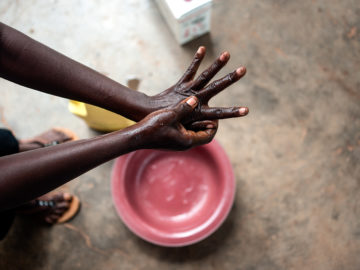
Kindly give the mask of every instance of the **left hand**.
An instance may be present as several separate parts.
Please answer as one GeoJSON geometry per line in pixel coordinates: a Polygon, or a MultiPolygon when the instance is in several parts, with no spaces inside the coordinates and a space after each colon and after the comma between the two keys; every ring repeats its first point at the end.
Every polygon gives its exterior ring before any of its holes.
{"type": "Polygon", "coordinates": [[[244,76],[246,72],[245,67],[240,67],[231,73],[220,79],[208,84],[218,71],[222,69],[228,61],[230,57],[229,53],[225,52],[220,55],[211,66],[204,71],[195,79],[194,78],[202,60],[205,55],[205,47],[199,47],[199,48],[194,57],[192,62],[182,77],[176,84],[157,95],[150,97],[152,106],[155,110],[172,106],[185,98],[193,95],[197,97],[199,101],[199,104],[190,117],[187,118],[185,124],[192,129],[209,124],[217,125],[217,120],[220,119],[244,116],[249,112],[248,107],[229,107],[225,108],[219,107],[209,107],[208,103],[211,98],[244,76]]]}

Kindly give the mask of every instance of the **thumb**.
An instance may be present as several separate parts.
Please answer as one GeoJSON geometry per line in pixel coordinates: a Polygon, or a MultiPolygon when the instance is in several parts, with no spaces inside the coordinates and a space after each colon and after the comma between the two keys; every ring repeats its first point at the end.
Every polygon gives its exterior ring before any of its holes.
{"type": "Polygon", "coordinates": [[[181,120],[191,112],[194,110],[198,103],[198,99],[194,96],[191,96],[183,100],[174,108],[174,112],[176,113],[176,120],[181,120]]]}

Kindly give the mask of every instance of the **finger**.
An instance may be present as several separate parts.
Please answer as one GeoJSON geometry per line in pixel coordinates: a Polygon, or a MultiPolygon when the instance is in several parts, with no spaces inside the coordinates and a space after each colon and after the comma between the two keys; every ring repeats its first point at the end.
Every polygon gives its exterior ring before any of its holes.
{"type": "Polygon", "coordinates": [[[192,112],[197,105],[198,104],[198,100],[195,96],[191,96],[181,101],[174,109],[175,114],[176,112],[176,120],[179,121],[182,119],[191,112],[192,112]]]}
{"type": "Polygon", "coordinates": [[[191,130],[187,130],[186,133],[186,137],[187,137],[191,140],[191,144],[192,146],[196,146],[209,143],[214,137],[217,131],[217,129],[208,129],[199,131],[196,132],[191,130]]]}
{"type": "Polygon", "coordinates": [[[206,50],[205,47],[201,46],[200,46],[194,56],[193,60],[190,65],[187,69],[184,74],[179,81],[179,83],[183,83],[189,81],[193,79],[205,55],[206,50]]]}
{"type": "Polygon", "coordinates": [[[201,115],[202,113],[204,119],[210,119],[208,120],[215,119],[222,119],[238,117],[244,116],[248,114],[250,110],[246,107],[230,107],[226,108],[220,107],[212,107],[210,108],[205,108],[201,109],[201,115]]]}
{"type": "Polygon", "coordinates": [[[244,67],[240,67],[233,72],[222,78],[213,82],[210,84],[200,92],[197,95],[197,97],[204,101],[207,101],[214,96],[229,86],[237,81],[244,76],[246,72],[246,68],[244,67]]]}
{"type": "Polygon", "coordinates": [[[218,121],[216,120],[202,120],[204,121],[199,121],[187,124],[186,127],[188,129],[195,131],[203,130],[208,129],[217,129],[218,127],[218,121]]]}
{"type": "Polygon", "coordinates": [[[228,61],[230,57],[230,55],[228,51],[224,52],[217,58],[213,64],[200,74],[193,84],[191,89],[198,90],[199,90],[203,88],[217,73],[220,70],[225,66],[228,61]]]}

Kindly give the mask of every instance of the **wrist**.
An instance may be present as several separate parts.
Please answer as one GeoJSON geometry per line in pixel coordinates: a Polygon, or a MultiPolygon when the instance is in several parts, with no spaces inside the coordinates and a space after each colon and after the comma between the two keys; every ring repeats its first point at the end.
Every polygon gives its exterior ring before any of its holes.
{"type": "Polygon", "coordinates": [[[145,117],[151,112],[150,105],[150,97],[145,94],[141,92],[136,91],[129,88],[117,83],[111,87],[111,94],[104,103],[107,105],[105,106],[100,106],[105,108],[123,116],[134,121],[138,122],[145,117]]]}
{"type": "Polygon", "coordinates": [[[139,94],[138,104],[139,106],[139,111],[141,111],[141,113],[142,117],[137,121],[139,121],[146,117],[146,116],[154,111],[156,111],[156,109],[154,106],[152,96],[146,95],[146,94],[142,92],[138,92],[139,94]]]}
{"type": "Polygon", "coordinates": [[[118,131],[124,139],[124,141],[127,146],[127,151],[130,152],[142,149],[144,149],[148,148],[149,143],[151,140],[151,134],[152,134],[147,125],[142,121],[139,122],[133,125],[122,130],[118,131]]]}

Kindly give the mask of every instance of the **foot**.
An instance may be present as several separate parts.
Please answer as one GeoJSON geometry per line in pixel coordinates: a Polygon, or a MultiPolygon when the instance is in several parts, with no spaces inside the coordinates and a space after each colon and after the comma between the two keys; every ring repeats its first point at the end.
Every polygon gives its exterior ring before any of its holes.
{"type": "Polygon", "coordinates": [[[49,224],[63,223],[69,220],[77,214],[80,205],[77,197],[72,195],[68,193],[57,193],[55,194],[42,196],[21,206],[17,211],[18,214],[33,216],[34,217],[49,224]]]}
{"type": "Polygon", "coordinates": [[[78,139],[77,138],[77,137],[72,131],[62,128],[53,128],[33,138],[25,140],[20,140],[19,143],[19,150],[20,152],[32,150],[39,148],[50,146],[70,141],[78,139]]]}

